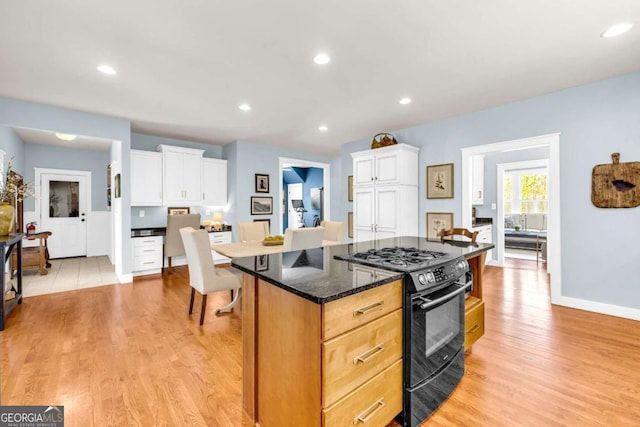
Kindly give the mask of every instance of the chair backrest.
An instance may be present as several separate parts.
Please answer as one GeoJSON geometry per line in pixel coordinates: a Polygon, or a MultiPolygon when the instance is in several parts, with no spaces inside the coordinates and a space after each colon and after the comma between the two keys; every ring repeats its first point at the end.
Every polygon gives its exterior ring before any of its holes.
{"type": "Polygon", "coordinates": [[[217,274],[212,256],[210,243],[207,231],[200,229],[196,230],[191,227],[185,227],[178,230],[184,245],[187,258],[190,282],[191,286],[197,290],[202,294],[216,290],[211,288],[212,285],[215,281],[217,274]]]}
{"type": "Polygon", "coordinates": [[[179,230],[185,227],[191,227],[198,230],[200,226],[200,214],[185,214],[181,215],[167,215],[167,224],[164,248],[164,255],[169,257],[185,255],[185,250],[179,230]]]}
{"type": "Polygon", "coordinates": [[[259,221],[257,222],[244,222],[238,223],[238,238],[240,242],[257,241],[261,241],[265,239],[269,234],[268,223],[265,221],[259,221]]]}
{"type": "Polygon", "coordinates": [[[287,228],[284,236],[283,251],[288,251],[308,249],[320,247],[322,246],[324,232],[324,228],[320,227],[316,227],[314,228],[305,228],[295,229],[287,228]]]}
{"type": "Polygon", "coordinates": [[[441,231],[440,236],[441,236],[441,240],[452,239],[456,236],[463,236],[469,238],[471,242],[475,243],[478,232],[476,231],[472,232],[467,229],[463,228],[452,228],[450,229],[446,229],[441,231]]]}
{"type": "Polygon", "coordinates": [[[346,227],[344,222],[338,221],[322,221],[320,226],[324,228],[324,233],[323,240],[336,241],[344,243],[346,239],[346,227]]]}

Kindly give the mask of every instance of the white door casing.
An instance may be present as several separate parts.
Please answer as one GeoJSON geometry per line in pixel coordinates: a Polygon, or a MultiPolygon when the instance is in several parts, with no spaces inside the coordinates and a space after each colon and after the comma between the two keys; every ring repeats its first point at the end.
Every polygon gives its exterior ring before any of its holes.
{"type": "Polygon", "coordinates": [[[91,172],[82,171],[47,169],[36,168],[36,192],[39,196],[40,203],[36,203],[36,215],[39,219],[39,229],[43,231],[51,231],[52,235],[48,240],[48,246],[51,258],[59,258],[81,256],[87,256],[87,222],[90,216],[89,208],[91,199],[91,172]]]}

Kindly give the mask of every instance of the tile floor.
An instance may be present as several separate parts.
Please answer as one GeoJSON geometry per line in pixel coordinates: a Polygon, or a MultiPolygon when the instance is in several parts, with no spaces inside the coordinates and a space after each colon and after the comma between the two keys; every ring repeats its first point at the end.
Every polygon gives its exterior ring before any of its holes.
{"type": "Polygon", "coordinates": [[[82,257],[50,260],[52,266],[48,270],[48,275],[40,275],[37,269],[23,270],[23,297],[40,295],[118,283],[118,278],[115,273],[114,267],[107,256],[99,256],[97,257],[82,257]]]}

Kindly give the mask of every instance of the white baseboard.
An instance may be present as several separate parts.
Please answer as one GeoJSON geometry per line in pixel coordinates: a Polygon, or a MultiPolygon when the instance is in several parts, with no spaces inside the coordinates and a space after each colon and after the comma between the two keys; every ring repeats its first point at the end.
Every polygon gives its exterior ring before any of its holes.
{"type": "Polygon", "coordinates": [[[119,274],[117,271],[116,274],[118,276],[120,285],[121,284],[132,284],[133,282],[133,274],[129,273],[130,274],[119,274]]]}
{"type": "Polygon", "coordinates": [[[552,303],[554,304],[598,313],[634,320],[640,320],[640,309],[637,309],[609,304],[592,301],[570,297],[562,296],[552,303]]]}

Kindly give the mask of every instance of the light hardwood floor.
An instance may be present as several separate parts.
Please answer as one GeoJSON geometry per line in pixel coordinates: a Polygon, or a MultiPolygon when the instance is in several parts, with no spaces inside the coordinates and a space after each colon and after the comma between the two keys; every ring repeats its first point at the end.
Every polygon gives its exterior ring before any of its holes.
{"type": "MultiPolygon", "coordinates": [[[[159,426],[249,426],[241,414],[241,314],[239,306],[230,314],[216,317],[213,309],[229,301],[228,291],[210,297],[204,327],[198,327],[199,313],[187,316],[189,292],[186,267],[177,267],[169,274],[135,281],[133,285],[115,285],[26,298],[22,306],[9,316],[7,329],[0,333],[1,404],[6,405],[65,405],[66,426],[159,426]]],[[[640,426],[640,322],[627,320],[549,305],[548,279],[543,264],[519,260],[508,260],[508,268],[487,267],[485,273],[486,332],[466,360],[466,375],[450,398],[424,425],[438,426],[640,426]]]]}

